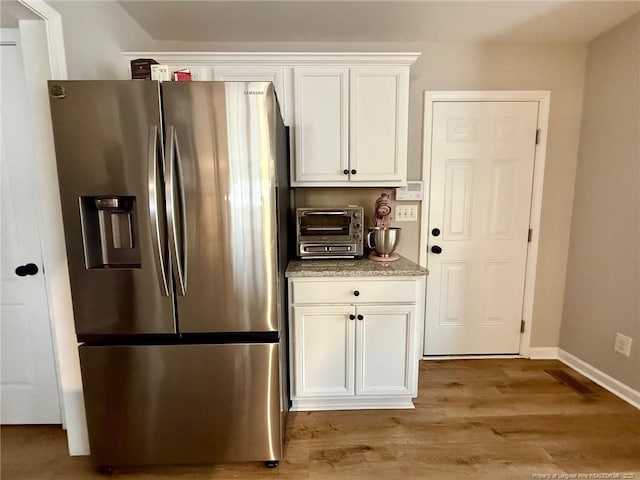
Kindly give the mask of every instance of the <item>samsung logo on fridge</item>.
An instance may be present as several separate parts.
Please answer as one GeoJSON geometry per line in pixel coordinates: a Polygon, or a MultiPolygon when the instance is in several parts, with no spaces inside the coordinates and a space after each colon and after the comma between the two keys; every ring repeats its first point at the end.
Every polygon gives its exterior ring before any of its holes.
{"type": "Polygon", "coordinates": [[[246,95],[264,95],[264,93],[263,91],[259,91],[245,90],[244,93],[246,95]]]}

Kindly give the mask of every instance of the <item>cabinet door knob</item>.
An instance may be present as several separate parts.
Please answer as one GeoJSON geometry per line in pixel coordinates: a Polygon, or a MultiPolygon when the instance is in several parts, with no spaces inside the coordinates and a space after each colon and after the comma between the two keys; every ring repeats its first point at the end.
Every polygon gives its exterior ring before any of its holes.
{"type": "Polygon", "coordinates": [[[349,317],[350,320],[355,320],[356,316],[354,314],[350,314],[349,317]]]}
{"type": "Polygon", "coordinates": [[[353,295],[357,297],[358,296],[360,295],[360,292],[357,290],[356,289],[353,293],[353,295]]]}
{"type": "Polygon", "coordinates": [[[357,314],[357,319],[361,321],[362,320],[364,319],[363,315],[359,314],[358,316],[357,314]]]}
{"type": "Polygon", "coordinates": [[[343,172],[343,174],[347,175],[349,174],[349,170],[348,169],[344,169],[343,172]]]}
{"type": "Polygon", "coordinates": [[[442,253],[442,248],[440,246],[436,245],[435,245],[431,247],[431,252],[435,254],[439,254],[442,253]]]}
{"type": "Polygon", "coordinates": [[[352,175],[354,175],[358,172],[354,169],[352,169],[351,172],[352,175]]]}

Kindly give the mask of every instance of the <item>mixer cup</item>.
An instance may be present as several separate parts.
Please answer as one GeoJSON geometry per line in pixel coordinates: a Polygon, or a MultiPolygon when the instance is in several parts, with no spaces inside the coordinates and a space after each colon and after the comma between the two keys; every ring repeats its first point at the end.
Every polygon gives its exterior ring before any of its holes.
{"type": "Polygon", "coordinates": [[[401,227],[374,227],[368,232],[367,239],[367,243],[370,248],[375,250],[378,256],[383,257],[390,257],[394,252],[399,240],[401,227]]]}

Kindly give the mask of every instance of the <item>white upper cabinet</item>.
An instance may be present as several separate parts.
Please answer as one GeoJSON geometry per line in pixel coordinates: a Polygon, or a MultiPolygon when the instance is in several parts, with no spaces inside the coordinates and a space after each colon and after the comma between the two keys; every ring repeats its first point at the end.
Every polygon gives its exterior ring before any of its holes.
{"type": "Polygon", "coordinates": [[[400,186],[406,182],[409,66],[379,66],[335,67],[331,66],[301,67],[294,68],[294,100],[295,106],[294,131],[296,150],[295,162],[292,169],[292,186],[400,186]]]}
{"type": "Polygon", "coordinates": [[[274,85],[285,124],[290,126],[291,187],[392,187],[406,185],[409,82],[410,66],[419,58],[420,53],[287,52],[128,52],[123,54],[127,62],[137,58],[151,58],[174,69],[190,68],[194,80],[246,81],[272,81],[274,85]]]}

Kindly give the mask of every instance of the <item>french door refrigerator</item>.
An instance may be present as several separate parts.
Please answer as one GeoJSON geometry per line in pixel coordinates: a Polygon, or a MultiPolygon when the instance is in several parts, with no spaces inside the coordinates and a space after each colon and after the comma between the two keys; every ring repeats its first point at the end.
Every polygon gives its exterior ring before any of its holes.
{"type": "Polygon", "coordinates": [[[167,82],[135,81],[49,81],[49,91],[73,304],[91,452],[95,463],[102,467],[167,463],[207,463],[256,460],[274,466],[281,457],[288,401],[287,390],[284,268],[287,261],[286,229],[289,203],[287,138],[272,84],[251,82],[167,82]]]}

